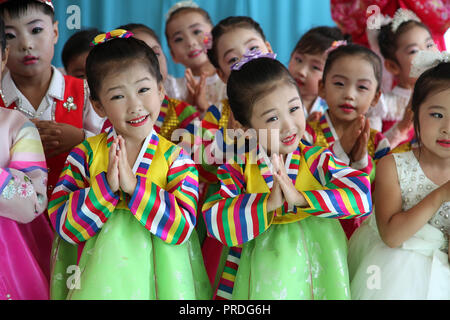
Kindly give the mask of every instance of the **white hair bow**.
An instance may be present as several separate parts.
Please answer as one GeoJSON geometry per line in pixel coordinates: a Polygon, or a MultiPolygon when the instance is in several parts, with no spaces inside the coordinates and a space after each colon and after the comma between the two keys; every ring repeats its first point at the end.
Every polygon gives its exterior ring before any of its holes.
{"type": "Polygon", "coordinates": [[[402,24],[405,22],[412,20],[419,22],[421,22],[421,21],[416,14],[412,11],[407,9],[399,8],[395,13],[392,19],[391,29],[394,34],[400,26],[402,24]]]}
{"type": "Polygon", "coordinates": [[[410,72],[410,77],[414,78],[418,78],[423,72],[436,66],[441,63],[450,63],[450,53],[446,51],[441,52],[435,51],[419,51],[415,56],[412,61],[412,66],[410,72]]]}
{"type": "Polygon", "coordinates": [[[185,0],[187,1],[182,1],[178,2],[171,7],[168,11],[166,15],[166,21],[169,19],[172,14],[172,13],[181,8],[199,8],[199,7],[194,1],[190,0],[185,0]]]}

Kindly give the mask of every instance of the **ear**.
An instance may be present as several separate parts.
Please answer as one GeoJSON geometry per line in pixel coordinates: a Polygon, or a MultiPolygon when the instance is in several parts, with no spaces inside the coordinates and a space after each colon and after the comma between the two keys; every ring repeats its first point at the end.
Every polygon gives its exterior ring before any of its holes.
{"type": "Polygon", "coordinates": [[[53,24],[54,39],[53,43],[56,44],[58,42],[59,36],[59,27],[58,29],[59,22],[57,21],[56,20],[53,24]]]}
{"type": "Polygon", "coordinates": [[[267,41],[265,41],[265,43],[269,52],[272,53],[273,53],[273,50],[269,42],[267,41]]]}
{"type": "Polygon", "coordinates": [[[4,53],[2,55],[1,67],[1,71],[0,73],[2,73],[5,69],[6,64],[8,59],[9,53],[9,46],[8,44],[5,48],[4,53]]]}
{"type": "Polygon", "coordinates": [[[325,92],[324,83],[322,79],[320,79],[318,83],[318,93],[319,97],[325,100],[326,100],[326,96],[325,92]]]}
{"type": "Polygon", "coordinates": [[[375,107],[377,104],[381,96],[381,90],[377,91],[373,100],[372,101],[370,106],[373,107],[375,107]]]}
{"type": "Polygon", "coordinates": [[[90,96],[90,101],[95,111],[99,116],[99,117],[104,118],[106,117],[106,114],[102,105],[100,101],[96,100],[93,100],[90,96]]]}
{"type": "Polygon", "coordinates": [[[386,70],[395,76],[398,76],[400,73],[401,69],[397,62],[396,62],[393,60],[389,59],[385,59],[384,63],[386,70]]]}

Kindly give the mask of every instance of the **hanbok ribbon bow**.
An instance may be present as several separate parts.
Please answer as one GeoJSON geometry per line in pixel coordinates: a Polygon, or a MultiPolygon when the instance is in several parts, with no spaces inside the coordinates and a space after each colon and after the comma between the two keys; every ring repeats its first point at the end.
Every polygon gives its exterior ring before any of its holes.
{"type": "Polygon", "coordinates": [[[445,51],[441,52],[429,51],[419,51],[412,60],[412,64],[410,73],[410,77],[414,78],[418,78],[423,72],[436,66],[441,63],[450,63],[450,53],[445,51]]]}
{"type": "Polygon", "coordinates": [[[117,38],[128,38],[134,35],[132,32],[122,29],[116,29],[109,32],[97,35],[94,39],[91,44],[91,46],[95,46],[99,44],[107,42],[109,40],[117,38]]]}
{"type": "Polygon", "coordinates": [[[250,61],[255,59],[262,58],[268,58],[275,59],[277,55],[274,53],[262,53],[261,51],[257,50],[247,50],[246,52],[240,60],[231,66],[231,70],[240,70],[242,67],[244,65],[250,61]]]}

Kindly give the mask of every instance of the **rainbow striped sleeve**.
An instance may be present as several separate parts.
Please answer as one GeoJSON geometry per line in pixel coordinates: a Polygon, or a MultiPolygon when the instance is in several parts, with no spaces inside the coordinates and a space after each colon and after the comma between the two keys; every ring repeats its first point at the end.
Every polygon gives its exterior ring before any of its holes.
{"type": "Polygon", "coordinates": [[[203,206],[202,210],[209,235],[217,239],[224,244],[228,246],[234,246],[242,244],[253,239],[267,229],[270,224],[267,214],[267,202],[269,195],[268,193],[251,194],[245,192],[245,188],[244,165],[227,163],[220,166],[217,173],[221,186],[220,190],[215,194],[208,198],[203,206]]]}
{"type": "Polygon", "coordinates": [[[196,214],[198,202],[198,173],[193,161],[184,151],[175,146],[166,151],[166,159],[169,159],[171,163],[167,174],[167,184],[165,189],[159,186],[146,177],[138,175],[136,189],[128,204],[131,211],[136,218],[144,227],[167,243],[177,245],[184,243],[190,236],[196,222],[196,214]]]}
{"type": "Polygon", "coordinates": [[[330,150],[316,146],[304,148],[303,155],[311,172],[317,180],[326,188],[323,190],[300,191],[305,197],[310,206],[309,208],[299,208],[303,212],[320,217],[344,219],[368,215],[372,210],[372,205],[370,183],[367,174],[353,169],[347,166],[335,158],[330,150]]]}
{"type": "Polygon", "coordinates": [[[302,138],[302,143],[303,141],[305,145],[313,146],[316,142],[316,133],[312,125],[308,122],[307,121],[304,134],[302,138]]]}
{"type": "Polygon", "coordinates": [[[200,116],[199,112],[197,111],[195,107],[183,101],[177,101],[174,109],[178,119],[180,123],[179,124],[179,128],[182,128],[187,129],[192,135],[194,132],[194,126],[195,120],[198,120],[200,116]]]}
{"type": "Polygon", "coordinates": [[[84,141],[82,144],[72,150],[67,159],[59,180],[50,200],[48,211],[50,219],[55,229],[62,238],[67,241],[74,244],[83,242],[94,236],[101,229],[103,225],[114,210],[119,200],[119,196],[112,192],[107,181],[105,171],[94,177],[90,177],[89,167],[93,152],[88,141],[84,141]]]}
{"type": "Polygon", "coordinates": [[[374,139],[375,151],[373,155],[371,155],[376,162],[390,152],[390,145],[389,141],[382,133],[377,131],[374,136],[374,139]]]}

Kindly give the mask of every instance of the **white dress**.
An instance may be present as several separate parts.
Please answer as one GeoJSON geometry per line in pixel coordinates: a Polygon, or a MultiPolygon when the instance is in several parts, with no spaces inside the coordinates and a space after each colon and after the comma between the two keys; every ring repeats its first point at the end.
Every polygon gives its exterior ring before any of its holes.
{"type": "MultiPolygon", "coordinates": [[[[398,299],[414,300],[435,299],[450,300],[450,268],[448,258],[448,236],[450,229],[450,202],[445,202],[428,222],[413,236],[397,248],[390,248],[380,239],[374,215],[369,218],[353,235],[349,242],[349,254],[348,258],[352,299],[398,299]]],[[[402,210],[407,210],[419,203],[424,197],[439,187],[426,177],[412,151],[394,155],[402,196],[402,210]]]]}

